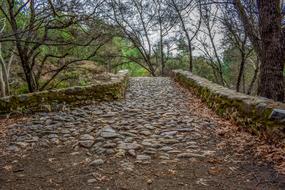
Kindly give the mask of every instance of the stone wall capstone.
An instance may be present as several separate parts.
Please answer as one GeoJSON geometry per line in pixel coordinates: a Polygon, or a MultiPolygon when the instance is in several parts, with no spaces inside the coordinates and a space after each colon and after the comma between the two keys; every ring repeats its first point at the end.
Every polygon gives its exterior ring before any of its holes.
{"type": "Polygon", "coordinates": [[[280,102],[276,102],[272,100],[266,98],[249,96],[221,86],[205,79],[195,75],[187,71],[179,70],[174,70],[172,74],[173,79],[188,89],[193,92],[199,97],[211,108],[217,113],[225,118],[234,120],[238,124],[248,130],[263,137],[264,138],[271,141],[276,141],[285,143],[285,104],[280,102]]]}
{"type": "Polygon", "coordinates": [[[116,100],[124,98],[126,89],[128,84],[128,70],[123,70],[118,72],[118,74],[111,77],[110,81],[104,82],[96,82],[95,84],[88,86],[79,86],[62,89],[58,89],[52,90],[12,96],[0,98],[0,114],[8,113],[13,112],[24,112],[49,111],[56,110],[60,105],[67,104],[71,104],[82,103],[90,101],[107,101],[116,100]]]}

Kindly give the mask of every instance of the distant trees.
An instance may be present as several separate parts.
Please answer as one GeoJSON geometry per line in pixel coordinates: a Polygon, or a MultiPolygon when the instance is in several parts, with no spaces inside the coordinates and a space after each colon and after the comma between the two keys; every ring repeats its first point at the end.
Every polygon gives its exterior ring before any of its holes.
{"type": "Polygon", "coordinates": [[[125,35],[131,42],[139,51],[141,56],[140,58],[130,58],[138,64],[139,64],[150,72],[150,74],[154,76],[160,74],[164,76],[167,62],[167,55],[170,39],[180,33],[186,41],[189,66],[189,70],[193,71],[193,42],[200,29],[201,19],[192,18],[192,16],[199,16],[199,1],[193,0],[185,0],[181,1],[173,0],[153,0],[149,1],[139,0],[109,0],[109,5],[114,14],[109,14],[109,18],[117,25],[121,28],[125,35]]]}

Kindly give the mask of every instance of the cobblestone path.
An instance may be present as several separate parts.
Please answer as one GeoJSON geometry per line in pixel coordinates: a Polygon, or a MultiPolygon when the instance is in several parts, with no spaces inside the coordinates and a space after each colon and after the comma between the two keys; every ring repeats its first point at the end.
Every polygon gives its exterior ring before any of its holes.
{"type": "Polygon", "coordinates": [[[184,93],[168,78],[131,78],[128,92],[124,101],[98,103],[91,105],[67,109],[61,112],[51,113],[39,113],[34,115],[27,121],[9,126],[0,159],[0,189],[96,189],[249,189],[284,189],[284,178],[278,175],[267,165],[261,164],[246,153],[240,153],[238,157],[229,146],[227,149],[220,149],[218,145],[223,140],[214,133],[218,125],[215,120],[200,116],[195,112],[189,110],[189,97],[184,93]]]}

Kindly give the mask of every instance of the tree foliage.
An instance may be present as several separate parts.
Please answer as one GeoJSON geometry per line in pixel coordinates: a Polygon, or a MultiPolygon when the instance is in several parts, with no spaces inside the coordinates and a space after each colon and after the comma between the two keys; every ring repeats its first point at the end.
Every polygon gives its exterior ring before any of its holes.
{"type": "MultiPolygon", "coordinates": [[[[69,70],[80,64],[85,60],[90,60],[110,72],[115,72],[120,69],[129,69],[132,76],[166,76],[173,69],[185,69],[222,85],[247,94],[256,94],[276,100],[283,101],[284,97],[284,34],[282,5],[280,1],[272,0],[267,1],[263,0],[254,1],[240,0],[224,0],[220,1],[206,0],[201,1],[195,0],[68,0],[64,1],[56,0],[39,1],[33,0],[0,0],[1,7],[0,12],[0,86],[1,96],[12,94],[15,87],[21,89],[25,86],[29,92],[49,89],[64,83],[65,78],[71,78],[76,75],[74,70],[69,70]],[[23,86],[15,85],[20,77],[23,86]]],[[[82,80],[81,84],[86,84],[86,80],[82,80]]]]}

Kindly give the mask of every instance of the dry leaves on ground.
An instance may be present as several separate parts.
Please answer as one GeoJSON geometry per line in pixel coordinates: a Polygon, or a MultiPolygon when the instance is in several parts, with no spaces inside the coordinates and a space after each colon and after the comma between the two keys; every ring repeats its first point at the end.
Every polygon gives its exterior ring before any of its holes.
{"type": "Polygon", "coordinates": [[[217,135],[221,137],[224,141],[217,145],[221,149],[228,147],[230,145],[235,148],[235,152],[240,153],[245,152],[249,153],[250,152],[257,158],[259,158],[272,164],[275,169],[281,174],[285,174],[285,144],[280,142],[279,144],[270,144],[257,136],[253,135],[248,132],[243,128],[238,126],[232,121],[227,120],[222,118],[209,108],[207,106],[202,100],[193,93],[182,87],[177,84],[178,88],[188,95],[189,99],[188,103],[189,109],[195,111],[195,114],[201,117],[207,118],[215,121],[218,126],[215,131],[217,135]]]}

